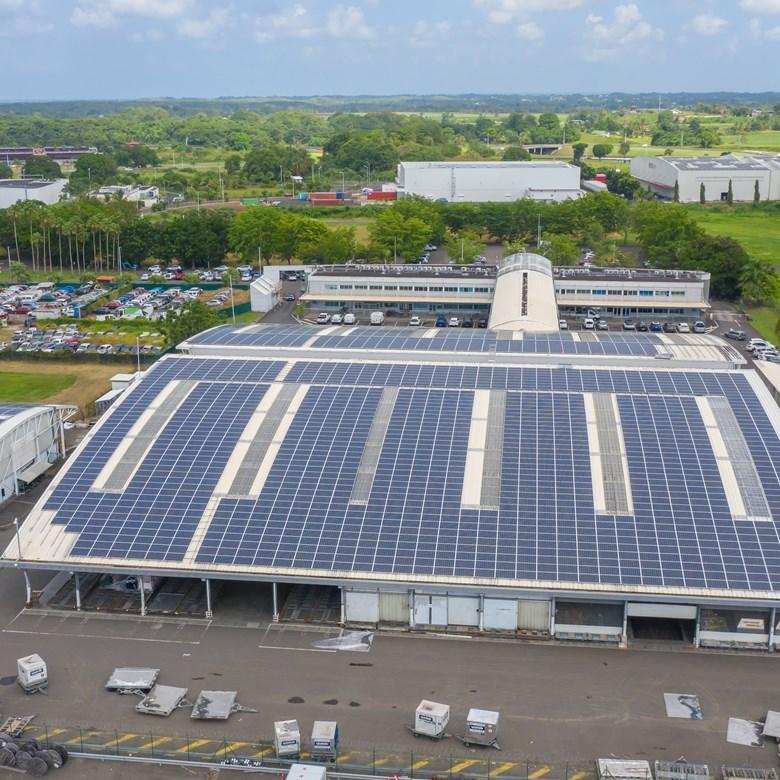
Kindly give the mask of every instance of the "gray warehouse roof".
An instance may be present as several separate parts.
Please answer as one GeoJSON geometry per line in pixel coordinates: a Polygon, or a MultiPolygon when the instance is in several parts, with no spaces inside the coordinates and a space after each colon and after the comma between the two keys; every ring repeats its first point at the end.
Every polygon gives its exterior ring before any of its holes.
{"type": "Polygon", "coordinates": [[[714,156],[690,157],[676,157],[666,156],[661,158],[681,171],[755,171],[767,170],[767,166],[762,162],[751,157],[736,157],[731,154],[718,157],[714,156]]]}

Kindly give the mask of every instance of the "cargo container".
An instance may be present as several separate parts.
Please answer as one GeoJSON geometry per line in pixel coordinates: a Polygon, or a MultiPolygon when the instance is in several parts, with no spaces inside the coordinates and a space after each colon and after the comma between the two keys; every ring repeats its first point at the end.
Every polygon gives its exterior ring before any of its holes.
{"type": "Polygon", "coordinates": [[[286,780],[326,780],[327,776],[327,772],[325,767],[302,764],[292,764],[289,769],[286,780]]]}
{"type": "Polygon", "coordinates": [[[300,729],[297,720],[290,720],[286,721],[279,721],[274,723],[276,756],[279,758],[296,756],[300,755],[301,747],[300,729]]]}
{"type": "Polygon", "coordinates": [[[336,198],[340,200],[343,200],[345,196],[345,193],[343,192],[337,192],[336,194],[336,198]]]}
{"type": "Polygon", "coordinates": [[[427,700],[422,700],[415,711],[414,727],[412,728],[413,734],[427,736],[436,739],[446,736],[446,729],[449,722],[450,713],[450,709],[449,705],[439,703],[427,700]]]}
{"type": "Polygon", "coordinates": [[[335,760],[338,754],[339,736],[338,722],[320,721],[315,721],[313,725],[310,752],[312,759],[317,760],[335,760]]]}
{"type": "Polygon", "coordinates": [[[295,197],[299,200],[306,201],[309,197],[309,193],[305,192],[301,192],[295,197]]]}
{"type": "Polygon", "coordinates": [[[393,201],[397,200],[397,192],[382,192],[372,191],[367,194],[367,199],[370,201],[393,201]]]}
{"type": "Polygon", "coordinates": [[[17,679],[20,686],[26,693],[32,693],[48,687],[48,682],[47,663],[37,654],[33,654],[17,660],[17,679]]]}

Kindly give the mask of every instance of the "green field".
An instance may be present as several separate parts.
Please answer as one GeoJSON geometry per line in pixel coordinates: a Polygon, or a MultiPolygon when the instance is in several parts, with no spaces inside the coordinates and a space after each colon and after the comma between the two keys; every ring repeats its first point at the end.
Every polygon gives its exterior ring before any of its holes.
{"type": "Polygon", "coordinates": [[[773,343],[778,339],[775,330],[780,314],[776,308],[765,306],[752,308],[748,309],[751,319],[751,324],[762,337],[773,343]]]}
{"type": "Polygon", "coordinates": [[[729,236],[739,241],[752,256],[762,259],[774,265],[780,265],[780,213],[762,209],[755,209],[749,206],[743,206],[731,208],[723,207],[703,207],[695,205],[689,207],[698,223],[708,232],[712,234],[729,236]]]}
{"type": "Polygon", "coordinates": [[[4,372],[0,374],[0,402],[19,402],[32,403],[44,401],[70,387],[76,382],[76,376],[65,374],[51,374],[4,372]]]}

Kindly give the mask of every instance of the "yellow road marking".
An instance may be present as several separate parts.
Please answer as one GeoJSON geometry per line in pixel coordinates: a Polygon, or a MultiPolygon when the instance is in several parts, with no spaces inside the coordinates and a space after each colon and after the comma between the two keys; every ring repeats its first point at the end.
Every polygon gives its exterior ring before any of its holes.
{"type": "Polygon", "coordinates": [[[252,743],[237,741],[239,742],[234,742],[223,745],[219,752],[227,751],[228,752],[234,752],[234,751],[244,747],[252,747],[255,745],[252,743]]]}
{"type": "Polygon", "coordinates": [[[88,732],[85,734],[80,734],[80,735],[67,740],[63,740],[62,744],[71,744],[80,743],[84,739],[89,739],[92,737],[96,736],[101,732],[88,732]]]}
{"type": "Polygon", "coordinates": [[[453,766],[452,766],[450,771],[456,773],[461,771],[480,762],[480,760],[470,759],[468,760],[464,760],[453,766]]]}
{"type": "Polygon", "coordinates": [[[535,780],[544,776],[551,772],[551,767],[541,767],[540,769],[536,770],[528,775],[529,780],[535,780]]]}
{"type": "Polygon", "coordinates": [[[587,771],[581,771],[575,773],[569,777],[569,780],[582,780],[591,773],[587,771]]]}
{"type": "Polygon", "coordinates": [[[419,769],[429,764],[431,762],[428,760],[420,760],[422,761],[418,761],[411,765],[410,769],[412,770],[419,769]]]}
{"type": "MultiPolygon", "coordinates": [[[[497,776],[503,774],[518,765],[513,762],[507,762],[494,769],[490,769],[490,777],[497,776]]],[[[574,778],[570,779],[574,780],[574,778]]]]}
{"type": "Polygon", "coordinates": [[[136,748],[136,750],[142,750],[153,749],[158,746],[169,742],[173,740],[173,737],[158,737],[151,740],[136,748]]]}
{"type": "Polygon", "coordinates": [[[274,752],[274,748],[268,747],[254,754],[251,758],[256,758],[263,757],[270,754],[274,752]]]}
{"type": "Polygon", "coordinates": [[[347,753],[336,758],[336,763],[338,763],[346,761],[351,758],[351,754],[347,753]]]}
{"type": "Polygon", "coordinates": [[[181,753],[186,753],[196,749],[210,743],[215,741],[214,740],[208,739],[200,739],[192,742],[178,749],[174,752],[181,753]]]}
{"type": "Polygon", "coordinates": [[[44,736],[48,738],[59,735],[66,732],[68,730],[64,728],[58,728],[45,732],[44,731],[44,736]]]}
{"type": "Polygon", "coordinates": [[[110,744],[115,745],[124,743],[136,738],[142,735],[127,733],[112,740],[110,744]]]}
{"type": "Polygon", "coordinates": [[[381,758],[383,759],[374,760],[373,763],[374,766],[379,766],[384,764],[388,762],[390,760],[387,758],[381,758]]]}

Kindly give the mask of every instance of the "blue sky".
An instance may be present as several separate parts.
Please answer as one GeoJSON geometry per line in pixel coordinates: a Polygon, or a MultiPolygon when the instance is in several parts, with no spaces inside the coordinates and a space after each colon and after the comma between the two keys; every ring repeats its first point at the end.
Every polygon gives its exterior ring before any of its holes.
{"type": "Polygon", "coordinates": [[[152,96],[289,95],[334,94],[663,91],[780,90],[780,0],[400,0],[0,0],[0,45],[3,49],[4,77],[0,83],[0,99],[126,98],[152,96]]]}

